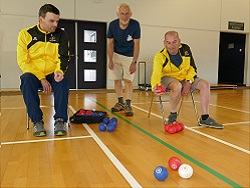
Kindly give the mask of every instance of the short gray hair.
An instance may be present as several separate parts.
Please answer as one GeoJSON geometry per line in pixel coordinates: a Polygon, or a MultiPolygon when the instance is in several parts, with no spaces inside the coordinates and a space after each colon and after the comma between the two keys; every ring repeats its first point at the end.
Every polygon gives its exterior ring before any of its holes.
{"type": "Polygon", "coordinates": [[[130,10],[128,11],[131,12],[130,6],[128,4],[124,3],[120,4],[117,8],[117,13],[119,13],[120,8],[122,7],[126,7],[130,10]]]}

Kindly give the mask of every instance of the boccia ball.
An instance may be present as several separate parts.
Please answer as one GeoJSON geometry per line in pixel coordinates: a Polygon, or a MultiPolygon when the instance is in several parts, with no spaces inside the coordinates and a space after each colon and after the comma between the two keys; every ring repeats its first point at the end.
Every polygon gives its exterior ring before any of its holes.
{"type": "Polygon", "coordinates": [[[109,123],[107,126],[107,131],[109,132],[113,132],[115,129],[115,125],[113,123],[109,123]]]}
{"type": "Polygon", "coordinates": [[[181,177],[186,179],[191,177],[193,174],[193,169],[190,165],[186,164],[183,164],[179,167],[178,172],[181,177]]]}
{"type": "Polygon", "coordinates": [[[91,110],[88,110],[84,113],[87,114],[89,117],[92,113],[92,111],[91,110]]]}
{"type": "Polygon", "coordinates": [[[177,133],[180,132],[182,128],[178,122],[175,126],[176,127],[176,131],[177,133]]]}
{"type": "Polygon", "coordinates": [[[106,117],[103,119],[103,123],[107,124],[105,125],[109,124],[109,120],[110,121],[108,117],[106,117]]]}
{"type": "Polygon", "coordinates": [[[154,173],[155,178],[160,181],[164,181],[168,176],[168,170],[163,166],[159,166],[155,168],[154,173]]]}
{"type": "Polygon", "coordinates": [[[168,132],[168,128],[172,125],[170,124],[165,124],[164,129],[167,133],[168,132]]]}
{"type": "Polygon", "coordinates": [[[110,122],[116,122],[117,124],[118,121],[116,117],[114,117],[110,119],[110,122]]]}
{"type": "Polygon", "coordinates": [[[112,122],[115,127],[116,128],[118,124],[117,122],[112,122]]]}
{"type": "Polygon", "coordinates": [[[183,124],[176,121],[171,124],[176,127],[176,133],[177,133],[183,130],[184,129],[182,129],[184,125],[183,124]]]}
{"type": "Polygon", "coordinates": [[[81,109],[77,114],[79,116],[81,116],[85,114],[85,110],[81,109]]]}
{"type": "Polygon", "coordinates": [[[158,92],[165,92],[165,88],[162,86],[157,86],[155,90],[158,90],[158,92]]]}
{"type": "Polygon", "coordinates": [[[171,125],[170,127],[169,125],[168,131],[171,135],[172,134],[176,133],[176,129],[175,126],[171,125]]]}
{"type": "Polygon", "coordinates": [[[181,128],[181,130],[182,132],[185,128],[184,124],[180,123],[179,124],[181,128]]]}
{"type": "Polygon", "coordinates": [[[98,127],[99,130],[101,131],[105,131],[106,129],[106,125],[104,123],[100,123],[98,127]]]}
{"type": "Polygon", "coordinates": [[[176,157],[171,157],[168,162],[169,167],[173,170],[178,170],[182,163],[180,159],[176,157]]]}

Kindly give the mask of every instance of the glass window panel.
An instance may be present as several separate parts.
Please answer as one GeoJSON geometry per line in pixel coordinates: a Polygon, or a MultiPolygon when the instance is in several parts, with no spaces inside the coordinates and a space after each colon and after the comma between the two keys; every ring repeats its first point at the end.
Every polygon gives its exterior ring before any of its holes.
{"type": "Polygon", "coordinates": [[[96,58],[97,52],[96,50],[84,50],[84,62],[96,62],[96,58]]]}
{"type": "Polygon", "coordinates": [[[95,82],[96,80],[96,70],[92,69],[84,69],[84,81],[90,81],[95,82]]]}
{"type": "Polygon", "coordinates": [[[97,32],[92,30],[84,30],[84,42],[96,43],[97,41],[97,32]]]}

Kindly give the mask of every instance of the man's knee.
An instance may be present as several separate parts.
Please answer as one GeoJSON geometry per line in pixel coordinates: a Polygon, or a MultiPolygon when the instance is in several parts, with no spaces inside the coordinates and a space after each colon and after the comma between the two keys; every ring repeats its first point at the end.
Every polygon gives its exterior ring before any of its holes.
{"type": "Polygon", "coordinates": [[[30,81],[37,80],[36,76],[30,73],[25,73],[20,76],[22,82],[23,81],[30,81]]]}
{"type": "Polygon", "coordinates": [[[178,81],[174,81],[170,83],[168,88],[173,92],[181,92],[182,88],[182,84],[178,81]]]}
{"type": "Polygon", "coordinates": [[[27,87],[30,88],[32,86],[36,86],[40,83],[39,82],[38,78],[34,75],[30,73],[25,73],[20,76],[21,82],[21,90],[23,87],[27,87]]]}
{"type": "Polygon", "coordinates": [[[60,90],[63,91],[61,90],[68,91],[69,90],[69,86],[68,81],[66,77],[64,77],[60,82],[56,82],[56,85],[52,84],[52,88],[54,91],[59,90],[60,90]]]}
{"type": "Polygon", "coordinates": [[[208,81],[201,79],[203,80],[200,80],[197,86],[197,89],[202,90],[206,90],[210,89],[210,83],[208,81]]]}
{"type": "Polygon", "coordinates": [[[127,79],[124,79],[125,84],[132,84],[132,81],[127,79]]]}

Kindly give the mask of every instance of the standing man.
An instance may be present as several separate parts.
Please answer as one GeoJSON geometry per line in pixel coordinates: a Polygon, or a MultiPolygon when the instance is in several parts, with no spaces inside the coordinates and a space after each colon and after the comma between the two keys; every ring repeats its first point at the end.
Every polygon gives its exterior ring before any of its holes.
{"type": "Polygon", "coordinates": [[[109,62],[108,66],[111,71],[110,79],[114,80],[115,89],[118,99],[118,101],[111,110],[112,112],[116,112],[124,110],[126,116],[133,116],[134,114],[131,107],[131,103],[132,97],[133,87],[132,83],[136,69],[136,64],[138,59],[140,47],[140,36],[141,38],[140,29],[140,25],[138,21],[131,19],[132,14],[130,6],[124,3],[119,5],[117,9],[117,15],[118,19],[114,20],[109,24],[108,33],[108,52],[109,62]],[[125,103],[124,105],[123,93],[123,89],[122,80],[124,80],[125,86],[125,103]]]}
{"type": "Polygon", "coordinates": [[[165,47],[155,55],[154,60],[153,71],[151,79],[152,90],[158,95],[163,95],[165,92],[158,90],[158,86],[163,86],[166,90],[166,88],[170,89],[170,105],[171,111],[168,120],[169,125],[170,124],[177,120],[177,106],[179,103],[182,96],[186,96],[191,92],[195,90],[200,90],[200,101],[202,113],[201,119],[200,119],[198,124],[214,128],[223,129],[224,127],[223,125],[218,123],[213,119],[209,115],[210,91],[210,84],[205,80],[197,77],[197,68],[190,48],[187,44],[181,43],[178,32],[174,31],[168,31],[165,35],[164,43],[165,47]]]}
{"type": "Polygon", "coordinates": [[[64,135],[67,133],[65,124],[68,120],[68,101],[69,89],[68,82],[64,75],[68,67],[69,59],[69,54],[68,39],[66,34],[64,31],[57,27],[59,20],[60,12],[53,4],[44,4],[39,10],[39,22],[37,25],[21,30],[18,37],[17,52],[17,61],[19,66],[23,73],[20,77],[21,81],[21,85],[20,88],[22,92],[24,101],[27,107],[28,115],[33,123],[34,127],[34,136],[46,136],[46,130],[44,129],[43,114],[40,108],[40,101],[37,89],[42,88],[45,93],[48,94],[53,91],[54,93],[54,108],[55,112],[54,117],[55,122],[54,125],[54,134],[58,136],[64,135]]]}

